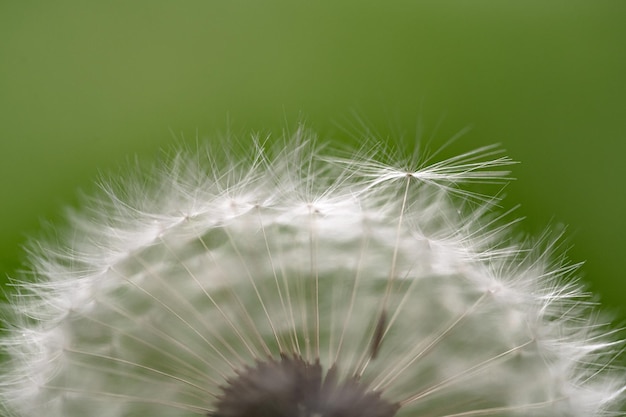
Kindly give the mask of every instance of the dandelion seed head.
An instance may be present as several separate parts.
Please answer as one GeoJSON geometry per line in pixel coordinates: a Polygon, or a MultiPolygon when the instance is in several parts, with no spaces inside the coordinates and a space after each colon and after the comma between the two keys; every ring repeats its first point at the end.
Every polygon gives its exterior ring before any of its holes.
{"type": "Polygon", "coordinates": [[[53,240],[34,243],[30,249],[32,276],[13,280],[14,295],[5,309],[7,331],[0,344],[7,357],[0,378],[0,400],[9,416],[185,416],[240,417],[257,416],[348,417],[437,416],[616,416],[624,396],[625,377],[615,361],[624,346],[576,278],[576,268],[559,255],[558,239],[546,235],[530,243],[512,237],[513,223],[495,212],[498,199],[462,188],[470,183],[503,184],[512,161],[493,147],[486,147],[438,162],[392,164],[365,152],[344,159],[326,155],[308,130],[300,129],[277,152],[258,139],[246,157],[229,156],[223,149],[183,151],[146,173],[134,173],[124,180],[111,178],[102,182],[100,193],[69,215],[69,231],[53,240]]]}

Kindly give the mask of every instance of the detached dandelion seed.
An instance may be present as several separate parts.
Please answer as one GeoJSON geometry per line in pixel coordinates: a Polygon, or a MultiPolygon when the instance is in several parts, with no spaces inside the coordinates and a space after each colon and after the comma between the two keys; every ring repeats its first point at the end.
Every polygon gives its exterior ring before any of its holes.
{"type": "Polygon", "coordinates": [[[247,159],[225,158],[215,151],[183,152],[147,174],[136,173],[123,181],[105,181],[101,193],[69,218],[69,232],[57,242],[39,242],[30,247],[33,276],[12,282],[13,294],[5,314],[7,331],[0,344],[7,358],[0,372],[0,400],[6,414],[18,417],[208,416],[213,417],[321,417],[618,416],[626,379],[615,361],[623,347],[575,278],[576,266],[567,264],[548,236],[534,244],[516,243],[492,209],[497,199],[465,190],[465,183],[505,183],[512,161],[490,146],[443,161],[400,169],[374,156],[358,155],[344,159],[326,156],[304,128],[285,140],[283,150],[265,150],[260,140],[247,159]]]}

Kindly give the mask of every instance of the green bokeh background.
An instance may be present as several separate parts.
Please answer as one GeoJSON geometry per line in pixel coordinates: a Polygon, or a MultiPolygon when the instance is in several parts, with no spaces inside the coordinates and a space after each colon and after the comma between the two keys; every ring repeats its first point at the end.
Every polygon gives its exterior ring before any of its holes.
{"type": "Polygon", "coordinates": [[[148,161],[182,137],[189,142],[229,129],[240,132],[255,130],[278,132],[302,119],[323,138],[344,141],[362,120],[384,138],[396,136],[414,137],[418,123],[436,146],[467,126],[473,129],[445,152],[449,153],[498,142],[521,164],[514,167],[515,181],[506,190],[505,209],[523,203],[517,214],[528,217],[522,228],[538,234],[549,224],[569,224],[570,258],[586,262],[582,270],[593,291],[622,319],[626,318],[624,259],[626,255],[625,185],[626,173],[626,2],[621,0],[429,1],[340,1],[222,1],[200,0],[168,1],[3,1],[0,5],[0,277],[13,276],[26,260],[19,246],[40,230],[42,221],[59,222],[65,206],[77,204],[78,189],[89,192],[98,173],[114,170],[135,156],[148,161]]]}

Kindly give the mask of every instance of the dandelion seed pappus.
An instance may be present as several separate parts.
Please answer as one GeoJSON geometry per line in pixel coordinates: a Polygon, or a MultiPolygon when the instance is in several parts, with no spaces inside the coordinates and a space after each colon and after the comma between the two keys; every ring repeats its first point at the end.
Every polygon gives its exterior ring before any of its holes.
{"type": "Polygon", "coordinates": [[[577,265],[568,263],[551,234],[516,241],[509,213],[497,214],[498,198],[468,191],[473,184],[506,184],[513,161],[492,145],[442,160],[399,165],[387,148],[339,157],[317,143],[314,133],[301,127],[275,146],[256,137],[246,155],[229,152],[226,144],[238,143],[234,138],[176,153],[150,170],[131,170],[125,178],[102,179],[99,192],[70,214],[66,228],[57,232],[58,239],[35,241],[29,251],[31,275],[11,280],[11,295],[3,313],[6,331],[0,340],[0,349],[6,358],[0,368],[0,409],[9,417],[124,417],[148,415],[152,417],[471,417],[484,416],[591,417],[618,416],[624,399],[625,374],[616,363],[624,345],[577,278],[577,265]]]}

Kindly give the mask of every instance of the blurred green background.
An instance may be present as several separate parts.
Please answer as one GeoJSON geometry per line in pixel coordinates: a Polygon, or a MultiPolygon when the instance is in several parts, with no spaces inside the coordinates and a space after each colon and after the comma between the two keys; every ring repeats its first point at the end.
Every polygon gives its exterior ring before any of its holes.
{"type": "Polygon", "coordinates": [[[617,0],[433,1],[399,0],[377,1],[235,1],[186,0],[182,1],[4,1],[0,3],[0,276],[15,275],[25,259],[20,246],[40,230],[42,221],[59,222],[65,206],[77,204],[77,190],[90,191],[99,172],[114,170],[136,155],[148,161],[175,142],[173,135],[192,141],[229,129],[239,132],[258,130],[279,132],[303,119],[324,138],[340,141],[349,137],[361,119],[384,138],[400,135],[413,138],[419,122],[436,147],[467,126],[473,129],[446,151],[448,155],[498,141],[519,164],[513,168],[516,180],[506,190],[505,209],[523,203],[517,214],[528,217],[523,228],[536,235],[550,223],[569,225],[570,258],[587,262],[582,270],[593,291],[599,293],[605,305],[625,318],[626,195],[623,182],[626,177],[626,1],[617,0]]]}

